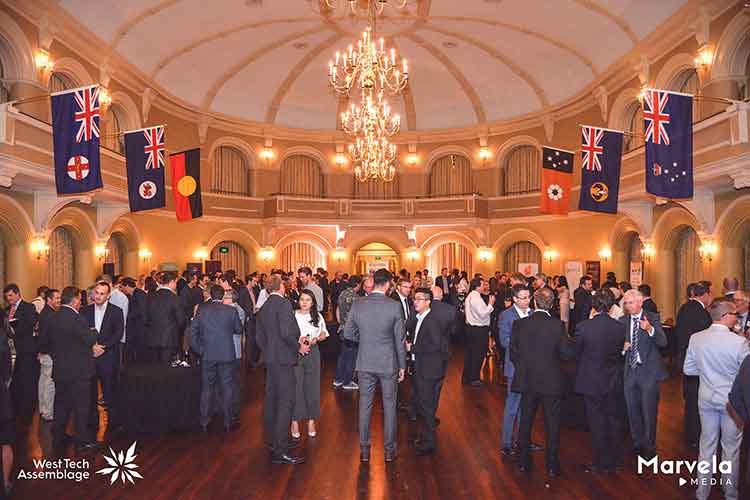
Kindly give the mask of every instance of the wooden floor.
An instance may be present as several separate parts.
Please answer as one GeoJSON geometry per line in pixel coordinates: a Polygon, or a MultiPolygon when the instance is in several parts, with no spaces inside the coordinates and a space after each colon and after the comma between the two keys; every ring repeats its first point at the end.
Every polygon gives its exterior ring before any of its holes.
{"type": "MultiPolygon", "coordinates": [[[[330,385],[336,358],[323,359],[322,415],[316,440],[303,437],[302,448],[308,463],[298,466],[271,465],[262,441],[262,371],[253,372],[247,387],[247,403],[242,410],[242,429],[226,436],[223,432],[175,434],[158,437],[138,437],[136,462],[143,477],[134,484],[110,483],[102,476],[78,483],[71,481],[19,481],[12,497],[20,499],[215,499],[479,499],[500,498],[571,499],[667,499],[689,498],[691,489],[678,486],[677,476],[636,475],[632,458],[626,457],[626,471],[615,475],[591,476],[579,469],[578,464],[589,460],[590,442],[586,433],[563,429],[561,441],[562,477],[546,485],[543,453],[534,453],[535,468],[528,476],[518,472],[514,464],[500,456],[499,445],[505,389],[496,378],[495,365],[486,362],[483,372],[485,388],[471,388],[460,385],[462,353],[456,348],[444,387],[439,412],[442,423],[438,428],[439,450],[435,456],[417,457],[407,440],[415,431],[402,412],[399,418],[399,456],[393,464],[384,464],[382,446],[382,410],[376,407],[373,428],[373,450],[370,465],[360,465],[357,428],[357,394],[331,390],[330,385]]],[[[694,459],[695,452],[681,445],[682,416],[679,380],[675,376],[663,385],[659,415],[658,442],[660,458],[694,459]]],[[[23,449],[16,458],[22,467],[33,470],[31,458],[40,458],[49,450],[50,426],[35,419],[23,449]]],[[[137,438],[125,436],[110,444],[114,450],[125,449],[137,438]]],[[[543,426],[540,418],[535,425],[535,442],[543,442],[543,426]]],[[[106,466],[100,453],[95,459],[92,471],[106,466]]],[[[720,498],[719,492],[714,490],[712,498],[720,498]]]]}

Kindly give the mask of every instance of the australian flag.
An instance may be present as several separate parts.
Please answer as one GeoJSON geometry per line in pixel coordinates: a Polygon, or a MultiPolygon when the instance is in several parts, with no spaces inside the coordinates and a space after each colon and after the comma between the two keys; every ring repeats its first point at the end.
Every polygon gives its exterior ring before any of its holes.
{"type": "Polygon", "coordinates": [[[99,85],[85,87],[51,94],[52,124],[56,187],[58,194],[73,194],[89,192],[103,187],[99,153],[100,139],[99,124],[100,118],[99,85]]]}
{"type": "Polygon", "coordinates": [[[131,212],[135,212],[165,207],[165,135],[164,126],[157,126],[140,130],[127,132],[125,134],[126,170],[127,170],[129,203],[131,212]]]}
{"type": "Polygon", "coordinates": [[[596,212],[617,213],[623,139],[623,133],[606,129],[582,126],[582,143],[581,147],[582,167],[581,187],[579,203],[579,209],[596,212]]]}
{"type": "Polygon", "coordinates": [[[687,199],[693,197],[693,172],[692,113],[693,99],[691,95],[675,93],[661,90],[647,89],[643,95],[646,171],[646,191],[660,197],[672,199],[687,199]]]}

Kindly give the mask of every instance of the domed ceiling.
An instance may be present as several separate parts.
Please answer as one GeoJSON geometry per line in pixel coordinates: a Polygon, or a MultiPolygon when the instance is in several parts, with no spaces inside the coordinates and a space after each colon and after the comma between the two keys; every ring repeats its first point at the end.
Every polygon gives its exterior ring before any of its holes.
{"type": "MultiPolygon", "coordinates": [[[[378,19],[377,31],[410,62],[410,83],[406,93],[390,99],[393,109],[401,115],[403,130],[422,130],[461,127],[519,117],[561,103],[586,90],[593,81],[687,2],[678,0],[409,0],[404,10],[389,6],[378,19]]],[[[61,4],[75,18],[167,92],[197,108],[255,122],[310,129],[335,129],[338,101],[327,87],[327,62],[356,39],[367,24],[364,16],[351,16],[347,0],[338,0],[339,8],[321,13],[314,0],[61,0],[61,4]]]]}

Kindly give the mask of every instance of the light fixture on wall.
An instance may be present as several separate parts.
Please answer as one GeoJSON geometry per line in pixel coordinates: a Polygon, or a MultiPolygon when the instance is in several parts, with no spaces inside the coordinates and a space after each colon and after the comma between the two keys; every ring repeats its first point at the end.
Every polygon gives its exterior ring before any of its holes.
{"type": "Polygon", "coordinates": [[[643,84],[641,87],[639,92],[637,96],[637,99],[642,105],[645,98],[646,92],[647,87],[648,89],[648,84],[643,84]]]}
{"type": "Polygon", "coordinates": [[[409,249],[407,253],[407,257],[412,264],[416,261],[419,256],[419,251],[415,248],[411,248],[413,249],[409,249]]]}
{"type": "Polygon", "coordinates": [[[42,237],[35,237],[31,242],[30,247],[37,261],[44,257],[48,257],[50,248],[46,240],[42,237]]]}
{"type": "Polygon", "coordinates": [[[261,249],[258,254],[259,258],[265,263],[266,263],[270,262],[273,257],[274,253],[273,248],[269,247],[266,247],[261,249]]]}
{"type": "Polygon", "coordinates": [[[270,161],[274,159],[275,155],[275,153],[271,146],[264,146],[260,153],[260,157],[266,161],[270,161]]]}
{"type": "Polygon", "coordinates": [[[34,56],[34,61],[37,68],[44,72],[51,71],[54,66],[54,64],[50,57],[49,52],[43,49],[39,48],[36,52],[34,56]]]}
{"type": "Polygon", "coordinates": [[[342,262],[345,259],[346,255],[346,251],[342,248],[336,248],[333,254],[335,261],[338,263],[342,262]]]}
{"type": "Polygon", "coordinates": [[[699,254],[701,259],[705,261],[711,262],[715,256],[717,252],[717,246],[715,242],[710,240],[702,243],[699,249],[699,254]]]}
{"type": "Polygon", "coordinates": [[[712,64],[713,60],[713,52],[709,44],[705,44],[700,47],[694,60],[694,64],[697,69],[706,68],[712,64]]]}
{"type": "Polygon", "coordinates": [[[484,263],[484,262],[488,262],[491,259],[492,255],[492,251],[488,248],[484,247],[480,247],[478,251],[478,256],[480,261],[484,263]]]}
{"type": "Polygon", "coordinates": [[[195,251],[194,256],[197,260],[203,261],[208,260],[209,255],[207,250],[206,247],[202,247],[195,251]]]}
{"type": "Polygon", "coordinates": [[[99,102],[100,106],[105,108],[109,106],[112,102],[112,98],[108,88],[101,85],[99,87],[99,102]]]}
{"type": "Polygon", "coordinates": [[[417,165],[419,160],[417,153],[409,153],[407,157],[407,163],[408,165],[413,167],[417,165]]]}
{"type": "Polygon", "coordinates": [[[95,250],[95,254],[99,261],[101,261],[107,257],[109,253],[109,249],[107,248],[105,244],[101,243],[96,245],[95,250]]]}
{"type": "Polygon", "coordinates": [[[552,249],[547,249],[549,250],[545,250],[543,256],[544,260],[548,263],[550,263],[558,256],[558,252],[556,250],[552,249]]]}
{"type": "Polygon", "coordinates": [[[479,149],[478,155],[480,160],[482,160],[483,164],[489,159],[491,158],[492,154],[489,148],[485,146],[479,149]]]}
{"type": "Polygon", "coordinates": [[[334,157],[334,163],[339,167],[344,167],[347,163],[347,159],[346,155],[342,152],[337,152],[334,157]]]}
{"type": "Polygon", "coordinates": [[[603,247],[598,253],[599,258],[605,262],[607,262],[612,256],[612,252],[610,248],[608,247],[603,247]]]}
{"type": "Polygon", "coordinates": [[[653,245],[649,243],[645,243],[641,251],[641,255],[644,262],[648,263],[651,262],[656,253],[653,245]]]}
{"type": "Polygon", "coordinates": [[[142,262],[149,262],[152,256],[152,252],[147,248],[144,247],[139,249],[139,258],[141,258],[142,262]]]}

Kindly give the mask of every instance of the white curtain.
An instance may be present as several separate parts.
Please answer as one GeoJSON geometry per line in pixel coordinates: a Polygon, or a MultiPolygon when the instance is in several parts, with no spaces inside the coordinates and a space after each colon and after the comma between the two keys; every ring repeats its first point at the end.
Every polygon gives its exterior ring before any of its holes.
{"type": "Polygon", "coordinates": [[[75,80],[71,77],[66,74],[57,72],[53,72],[50,76],[49,83],[49,91],[53,93],[78,87],[79,86],[75,80]]]}
{"type": "Polygon", "coordinates": [[[534,192],[539,190],[541,185],[541,160],[539,152],[535,146],[526,145],[517,147],[510,152],[506,158],[504,168],[505,172],[504,179],[504,194],[508,195],[534,192]]]}
{"type": "Polygon", "coordinates": [[[248,262],[246,250],[239,243],[232,241],[222,241],[215,246],[211,252],[211,260],[219,260],[221,263],[221,270],[226,271],[231,269],[236,271],[238,277],[244,278],[248,273],[248,262]],[[229,252],[223,253],[220,251],[221,246],[227,248],[229,252]]]}
{"type": "Polygon", "coordinates": [[[124,154],[124,136],[120,133],[123,132],[124,116],[124,110],[116,104],[112,104],[105,114],[101,122],[101,145],[106,148],[120,154],[124,154]]]}
{"type": "Polygon", "coordinates": [[[624,136],[623,140],[624,142],[623,146],[624,152],[632,151],[642,146],[644,141],[643,110],[641,104],[636,101],[626,110],[626,131],[630,134],[624,136]]]}
{"type": "Polygon", "coordinates": [[[439,275],[442,268],[445,267],[452,271],[455,267],[461,271],[466,271],[470,280],[473,275],[473,254],[471,250],[461,243],[449,242],[441,245],[434,251],[430,258],[429,264],[430,272],[433,276],[439,275]]]}
{"type": "Polygon", "coordinates": [[[48,281],[47,286],[62,290],[65,286],[76,285],[74,281],[75,273],[75,256],[74,251],[73,238],[69,230],[64,227],[58,227],[52,233],[49,242],[48,273],[48,281]]]}
{"type": "Polygon", "coordinates": [[[469,159],[461,155],[447,155],[438,159],[433,163],[430,176],[430,194],[433,196],[440,196],[456,194],[471,194],[474,190],[471,165],[469,159]]]}
{"type": "Polygon", "coordinates": [[[215,149],[212,160],[212,167],[211,186],[213,192],[227,194],[238,194],[247,196],[251,196],[251,185],[249,161],[244,153],[236,148],[228,146],[221,146],[215,149]]]}
{"type": "Polygon", "coordinates": [[[690,227],[686,227],[679,232],[675,251],[676,301],[678,307],[687,300],[686,293],[687,284],[696,282],[704,278],[702,274],[701,261],[699,253],[700,240],[694,229],[690,227]]]}
{"type": "Polygon", "coordinates": [[[126,251],[124,242],[122,238],[119,234],[112,234],[106,244],[107,254],[105,260],[106,263],[114,264],[114,274],[123,274],[123,264],[126,251]]]}
{"type": "Polygon", "coordinates": [[[354,178],[354,188],[355,198],[362,199],[394,199],[399,197],[398,178],[398,174],[396,174],[393,180],[388,182],[381,180],[370,179],[365,182],[361,182],[354,178]]]}
{"type": "Polygon", "coordinates": [[[518,264],[523,263],[536,263],[541,269],[541,262],[542,258],[541,253],[538,247],[532,243],[527,241],[522,241],[514,244],[506,251],[505,258],[505,272],[518,272],[518,264]]]}
{"type": "Polygon", "coordinates": [[[323,185],[321,168],[317,160],[311,157],[303,155],[293,155],[284,159],[281,166],[280,193],[282,194],[321,197],[323,194],[323,185]]]}
{"type": "Polygon", "coordinates": [[[312,244],[305,242],[294,242],[284,248],[281,253],[280,260],[282,270],[296,272],[299,267],[307,266],[314,270],[318,267],[325,267],[324,257],[312,244]]]}

